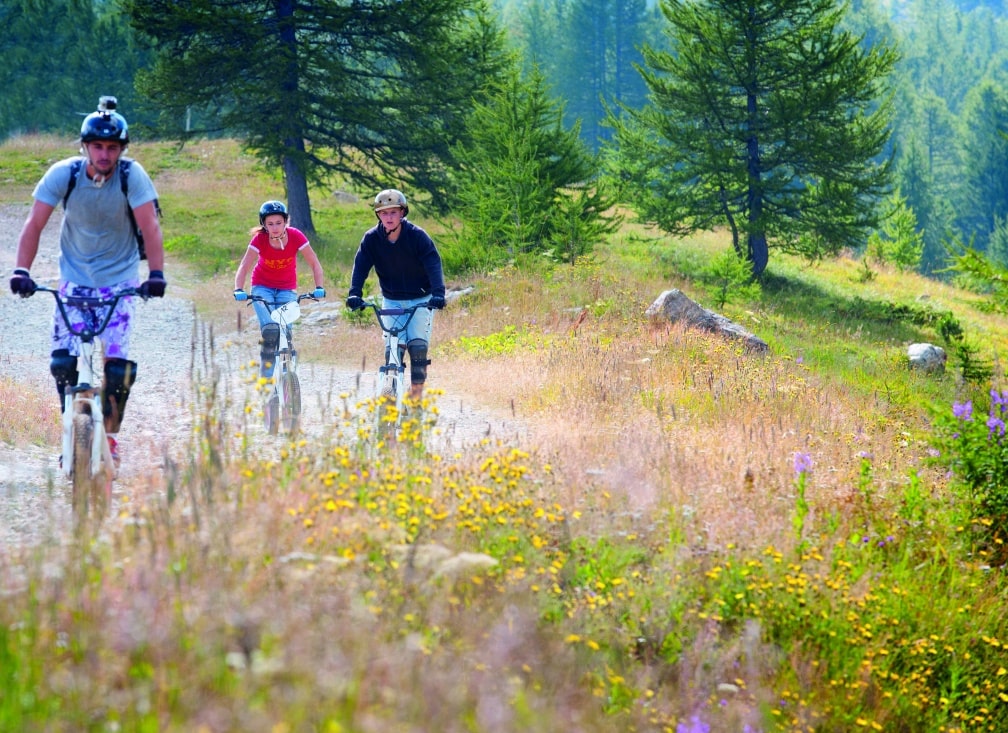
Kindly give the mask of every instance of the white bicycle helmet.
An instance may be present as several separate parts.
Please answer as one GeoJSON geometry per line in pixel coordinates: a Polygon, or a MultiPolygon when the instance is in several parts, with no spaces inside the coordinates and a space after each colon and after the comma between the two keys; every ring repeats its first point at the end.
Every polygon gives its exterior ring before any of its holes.
{"type": "Polygon", "coordinates": [[[409,209],[406,198],[400,191],[393,189],[386,189],[377,194],[373,204],[373,208],[376,214],[380,211],[395,208],[402,208],[404,216],[408,215],[409,209]]]}

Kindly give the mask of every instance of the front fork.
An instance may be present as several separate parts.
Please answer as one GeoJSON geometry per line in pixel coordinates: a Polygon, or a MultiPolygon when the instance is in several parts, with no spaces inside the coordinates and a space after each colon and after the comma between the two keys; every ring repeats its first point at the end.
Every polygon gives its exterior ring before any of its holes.
{"type": "Polygon", "coordinates": [[[74,403],[73,386],[66,385],[64,395],[64,408],[62,414],[62,452],[61,469],[64,476],[70,478],[73,468],[73,431],[74,403]]]}

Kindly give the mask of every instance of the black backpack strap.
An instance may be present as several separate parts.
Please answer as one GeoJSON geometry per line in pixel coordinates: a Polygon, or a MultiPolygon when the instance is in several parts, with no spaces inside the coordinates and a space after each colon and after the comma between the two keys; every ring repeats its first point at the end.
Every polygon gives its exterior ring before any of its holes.
{"type": "Polygon", "coordinates": [[[69,181],[68,186],[63,198],[63,207],[66,209],[67,200],[77,183],[77,179],[83,163],[82,159],[78,158],[71,164],[69,181]]]}
{"type": "Polygon", "coordinates": [[[121,188],[124,195],[128,197],[128,178],[132,161],[131,159],[120,158],[119,163],[119,173],[121,188]]]}
{"type": "Polygon", "coordinates": [[[128,179],[131,163],[133,161],[126,159],[119,159],[119,175],[122,193],[127,198],[127,208],[129,217],[133,230],[135,238],[140,239],[138,227],[132,209],[128,202],[128,179]]]}

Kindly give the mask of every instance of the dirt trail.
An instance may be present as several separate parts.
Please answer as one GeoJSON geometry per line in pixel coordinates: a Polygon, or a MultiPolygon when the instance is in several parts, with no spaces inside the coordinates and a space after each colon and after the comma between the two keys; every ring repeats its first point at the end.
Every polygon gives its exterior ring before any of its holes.
{"type": "MultiPolygon", "coordinates": [[[[167,297],[138,304],[130,357],[138,362],[138,375],[119,440],[122,465],[112,492],[115,504],[130,496],[144,497],[160,490],[165,455],[182,460],[191,430],[193,380],[209,368],[205,361],[211,359],[221,375],[219,389],[227,393],[237,426],[240,409],[256,398],[243,367],[258,356],[252,333],[215,333],[213,350],[206,347],[210,329],[195,316],[192,302],[184,296],[187,283],[175,281],[170,265],[166,270],[169,286],[167,297]]],[[[58,472],[58,446],[0,445],[0,546],[58,540],[70,528],[69,484],[58,472]]],[[[0,374],[36,388],[47,399],[57,400],[49,370],[49,335],[52,298],[19,299],[10,293],[7,281],[12,268],[17,235],[29,210],[27,206],[0,205],[0,230],[9,234],[0,245],[3,279],[0,285],[0,374]]],[[[526,429],[517,422],[480,410],[469,396],[449,393],[439,397],[439,433],[434,448],[443,452],[475,443],[485,436],[521,439],[526,429]]],[[[300,366],[304,411],[302,423],[307,436],[332,426],[339,394],[366,390],[372,377],[325,364],[303,362],[300,366]]],[[[56,284],[59,215],[55,215],[47,227],[31,274],[36,281],[49,285],[56,284]]],[[[339,302],[307,306],[295,333],[295,343],[311,339],[333,324],[339,302]]],[[[266,435],[261,423],[253,422],[248,433],[266,450],[279,440],[266,435]]]]}

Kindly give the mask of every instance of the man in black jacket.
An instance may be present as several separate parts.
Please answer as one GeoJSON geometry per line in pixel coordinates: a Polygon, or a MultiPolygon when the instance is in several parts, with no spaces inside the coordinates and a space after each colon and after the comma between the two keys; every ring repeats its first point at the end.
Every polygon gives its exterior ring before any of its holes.
{"type": "MultiPolygon", "coordinates": [[[[383,308],[404,308],[427,304],[435,310],[445,306],[445,288],[440,254],[427,232],[407,219],[409,209],[405,196],[396,189],[381,190],[372,205],[379,222],[364,234],[355,257],[346,306],[352,310],[364,308],[363,286],[372,269],[376,272],[383,299],[383,308]]],[[[408,397],[417,401],[421,399],[427,375],[428,353],[433,323],[433,310],[422,308],[417,310],[400,339],[400,356],[407,350],[409,354],[411,386],[408,397]]]]}

